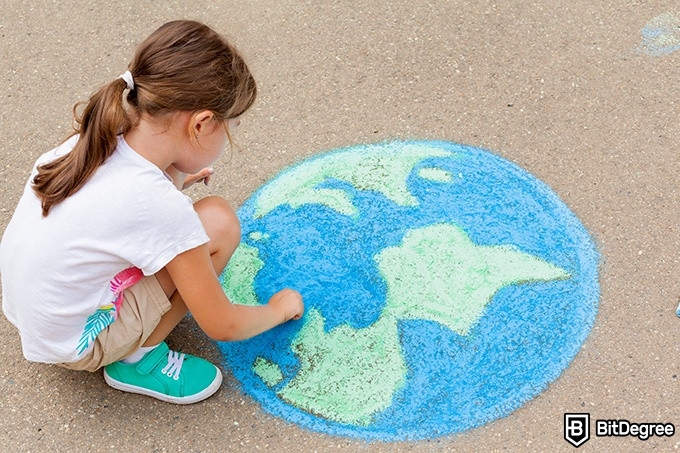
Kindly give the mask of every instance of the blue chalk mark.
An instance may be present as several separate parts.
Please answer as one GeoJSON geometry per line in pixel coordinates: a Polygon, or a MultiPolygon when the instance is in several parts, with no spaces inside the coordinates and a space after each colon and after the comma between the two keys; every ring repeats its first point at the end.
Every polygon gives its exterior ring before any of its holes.
{"type": "Polygon", "coordinates": [[[291,346],[305,321],[288,323],[245,342],[219,344],[228,365],[246,393],[259,402],[266,411],[306,428],[338,436],[385,441],[425,439],[458,433],[508,415],[544,390],[573,360],[594,324],[599,299],[598,252],[583,224],[545,184],[517,166],[487,151],[443,141],[392,142],[396,149],[404,144],[440,148],[456,156],[429,159],[413,170],[407,181],[409,190],[419,202],[418,207],[397,205],[378,192],[360,190],[344,181],[328,180],[319,187],[346,190],[360,214],[355,218],[341,215],[323,205],[281,206],[259,219],[255,214],[255,201],[262,192],[261,188],[238,211],[245,240],[258,249],[264,265],[255,278],[254,291],[260,301],[266,301],[273,292],[286,285],[302,292],[308,310],[314,308],[323,315],[327,332],[346,323],[357,329],[372,325],[384,309],[387,285],[378,273],[373,257],[385,248],[400,244],[406,231],[444,222],[459,225],[476,244],[493,245],[509,244],[566,270],[572,279],[507,286],[495,294],[478,324],[464,337],[429,320],[406,320],[399,322],[399,334],[408,371],[405,385],[394,395],[392,405],[380,413],[366,426],[335,422],[286,403],[276,393],[294,378],[301,367],[291,346]],[[253,371],[251,364],[264,359],[278,366],[284,379],[271,388],[253,371]],[[418,177],[421,168],[435,168],[458,177],[450,184],[418,177]],[[253,241],[252,231],[268,235],[268,241],[253,241]]]}
{"type": "Polygon", "coordinates": [[[640,46],[641,53],[659,57],[667,55],[680,50],[680,19],[670,12],[666,12],[651,19],[643,28],[641,32],[642,36],[642,42],[640,46]]]}

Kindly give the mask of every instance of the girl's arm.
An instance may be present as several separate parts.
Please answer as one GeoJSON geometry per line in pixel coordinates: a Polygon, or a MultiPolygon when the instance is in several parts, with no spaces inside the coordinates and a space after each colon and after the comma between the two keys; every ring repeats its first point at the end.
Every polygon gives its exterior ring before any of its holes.
{"type": "Polygon", "coordinates": [[[202,245],[178,255],[165,266],[190,312],[202,330],[215,341],[236,341],[250,338],[289,320],[298,319],[302,316],[304,308],[300,294],[292,290],[284,290],[275,294],[266,305],[256,306],[234,305],[225,295],[213,268],[207,245],[202,245]]]}

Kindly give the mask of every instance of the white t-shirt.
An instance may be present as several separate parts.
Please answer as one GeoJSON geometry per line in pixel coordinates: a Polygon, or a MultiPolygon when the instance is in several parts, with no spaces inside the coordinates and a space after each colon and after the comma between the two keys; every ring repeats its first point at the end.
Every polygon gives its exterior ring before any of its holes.
{"type": "MultiPolygon", "coordinates": [[[[37,171],[32,174],[0,244],[0,273],[2,277],[3,310],[6,316],[20,331],[23,353],[28,360],[51,363],[74,362],[90,349],[92,341],[101,330],[116,319],[117,296],[115,276],[125,278],[131,267],[139,269],[145,275],[155,274],[177,255],[207,242],[208,237],[190,199],[178,190],[164,172],[131,149],[121,136],[116,151],[97,170],[79,191],[51,208],[46,218],[42,216],[41,203],[30,185],[37,171]]],[[[77,136],[37,159],[36,166],[69,152],[78,140],[77,136]]]]}

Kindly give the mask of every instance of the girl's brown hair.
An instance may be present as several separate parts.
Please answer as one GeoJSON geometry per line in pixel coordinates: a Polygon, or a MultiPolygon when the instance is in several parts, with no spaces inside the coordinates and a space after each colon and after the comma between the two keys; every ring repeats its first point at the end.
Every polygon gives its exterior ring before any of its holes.
{"type": "Polygon", "coordinates": [[[42,212],[45,217],[51,208],[79,190],[98,168],[114,151],[117,145],[117,135],[129,131],[144,113],[157,118],[172,112],[211,110],[217,120],[225,120],[238,117],[252,105],[256,96],[256,84],[242,57],[226,40],[206,25],[192,21],[173,21],[162,26],[141,43],[129,68],[134,80],[134,88],[127,93],[127,109],[122,98],[128,84],[123,79],[116,79],[92,95],[87,103],[78,104],[73,108],[76,126],[74,134],[79,134],[79,139],[71,152],[39,167],[33,182],[33,189],[42,201],[42,212]],[[81,104],[85,104],[82,114],[78,115],[77,110],[81,104]]]}

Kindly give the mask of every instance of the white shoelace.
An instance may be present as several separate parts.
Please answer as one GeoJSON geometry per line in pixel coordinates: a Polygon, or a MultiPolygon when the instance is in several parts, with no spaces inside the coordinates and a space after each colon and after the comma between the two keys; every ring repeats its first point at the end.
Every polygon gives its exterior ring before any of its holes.
{"type": "Polygon", "coordinates": [[[168,376],[173,378],[174,380],[178,380],[179,378],[183,362],[185,355],[184,353],[180,353],[170,350],[168,354],[168,363],[161,371],[168,376]]]}

